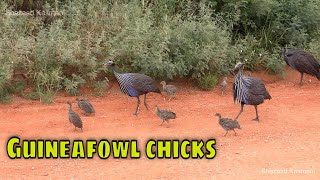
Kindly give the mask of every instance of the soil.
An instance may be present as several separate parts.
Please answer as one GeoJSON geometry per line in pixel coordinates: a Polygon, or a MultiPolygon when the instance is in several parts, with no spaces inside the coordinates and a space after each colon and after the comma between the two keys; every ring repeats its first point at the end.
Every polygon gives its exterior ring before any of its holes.
{"type": "Polygon", "coordinates": [[[225,131],[219,126],[217,117],[213,115],[219,111],[223,117],[235,118],[240,109],[239,103],[234,105],[232,95],[232,76],[229,77],[229,88],[227,94],[222,96],[218,88],[211,91],[201,91],[186,81],[172,82],[179,90],[176,98],[166,102],[159,94],[148,94],[148,103],[152,110],[147,111],[141,102],[140,115],[135,117],[133,113],[136,107],[136,99],[128,97],[120,92],[116,82],[104,97],[92,97],[85,93],[80,97],[89,98],[96,110],[96,115],[87,117],[81,115],[83,122],[83,130],[74,131],[74,127],[68,121],[68,107],[65,101],[72,101],[76,112],[81,113],[75,105],[75,97],[60,95],[55,98],[55,102],[49,105],[42,104],[38,101],[25,100],[19,97],[14,97],[13,103],[8,105],[0,105],[0,140],[1,144],[0,157],[0,178],[44,179],[52,178],[59,179],[71,178],[80,179],[90,178],[95,179],[107,178],[114,179],[123,178],[162,179],[166,178],[175,179],[216,179],[235,179],[282,179],[286,178],[297,179],[320,179],[320,163],[319,159],[320,141],[320,81],[313,77],[305,75],[304,86],[298,86],[300,74],[287,68],[285,78],[280,78],[263,72],[257,73],[251,73],[251,76],[260,77],[273,98],[258,107],[260,122],[251,121],[255,116],[254,106],[245,106],[244,111],[238,120],[242,129],[237,131],[237,136],[231,131],[224,137],[225,131]],[[111,157],[105,160],[96,157],[92,159],[10,159],[6,152],[7,140],[13,136],[18,136],[22,139],[91,139],[126,140],[137,139],[142,158],[138,159],[115,159],[111,157]],[[146,142],[150,139],[201,139],[205,140],[214,138],[217,142],[216,146],[217,154],[214,159],[148,159],[143,151],[146,142]],[[154,104],[173,111],[177,114],[177,119],[160,126],[161,120],[155,115],[154,104]]]}

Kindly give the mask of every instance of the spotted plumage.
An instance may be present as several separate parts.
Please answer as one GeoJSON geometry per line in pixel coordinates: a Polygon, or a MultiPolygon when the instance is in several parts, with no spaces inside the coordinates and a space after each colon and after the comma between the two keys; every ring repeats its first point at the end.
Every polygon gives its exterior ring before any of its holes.
{"type": "Polygon", "coordinates": [[[224,77],[223,80],[220,85],[221,94],[224,95],[226,92],[228,87],[227,78],[228,77],[224,77]]]}
{"type": "Polygon", "coordinates": [[[75,127],[75,131],[76,129],[76,128],[80,128],[82,131],[83,124],[82,126],[82,121],[78,114],[72,110],[72,104],[71,102],[67,102],[67,103],[69,106],[69,114],[68,112],[69,122],[72,123],[75,127]]]}
{"type": "Polygon", "coordinates": [[[171,119],[175,119],[176,118],[176,114],[173,112],[169,110],[164,109],[160,109],[157,105],[156,108],[156,112],[157,116],[161,118],[163,121],[162,120],[161,127],[164,121],[167,121],[169,123],[170,118],[171,119]]]}
{"type": "Polygon", "coordinates": [[[163,87],[163,90],[167,95],[169,98],[170,101],[172,97],[173,98],[174,98],[177,91],[177,88],[173,85],[167,85],[165,81],[163,81],[160,83],[163,87]]]}
{"type": "Polygon", "coordinates": [[[89,100],[84,99],[80,99],[76,98],[77,104],[79,108],[85,112],[85,115],[95,114],[95,111],[92,105],[89,101],[89,100]]]}
{"type": "Polygon", "coordinates": [[[215,116],[218,116],[219,120],[219,124],[225,131],[226,129],[226,134],[223,136],[226,136],[228,132],[228,131],[233,130],[236,136],[236,133],[234,129],[241,129],[239,122],[237,120],[233,120],[228,118],[222,118],[220,113],[216,113],[215,116]]]}

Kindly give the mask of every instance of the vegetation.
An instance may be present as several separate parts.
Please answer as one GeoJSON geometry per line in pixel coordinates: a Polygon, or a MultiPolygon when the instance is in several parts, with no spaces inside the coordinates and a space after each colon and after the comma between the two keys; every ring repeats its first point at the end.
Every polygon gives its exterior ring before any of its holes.
{"type": "Polygon", "coordinates": [[[72,95],[78,95],[80,86],[87,85],[93,88],[96,95],[103,95],[108,82],[106,70],[102,65],[106,59],[114,59],[123,71],[134,72],[142,72],[155,78],[173,79],[177,77],[183,77],[195,79],[201,88],[210,89],[214,87],[219,76],[229,73],[232,68],[237,61],[245,61],[247,70],[266,69],[271,73],[282,74],[284,65],[279,56],[279,49],[284,46],[304,48],[314,53],[319,60],[320,44],[319,38],[320,32],[320,1],[314,0],[263,0],[259,1],[251,0],[166,0],[162,1],[146,0],[95,0],[91,1],[85,0],[18,0],[12,1],[6,0],[0,2],[0,64],[0,98],[3,102],[10,103],[10,93],[26,94],[22,93],[27,83],[32,89],[30,93],[24,96],[34,99],[39,99],[43,102],[50,103],[57,91],[63,90],[72,95]],[[19,86],[13,85],[18,74],[25,76],[19,86]],[[13,87],[21,88],[15,91],[13,87]]]}

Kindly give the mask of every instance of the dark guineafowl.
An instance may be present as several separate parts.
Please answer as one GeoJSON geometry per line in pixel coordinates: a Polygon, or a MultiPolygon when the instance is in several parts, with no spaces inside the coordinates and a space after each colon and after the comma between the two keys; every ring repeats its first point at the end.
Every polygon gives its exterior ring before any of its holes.
{"type": "Polygon", "coordinates": [[[163,91],[167,94],[168,97],[169,95],[169,100],[171,100],[171,98],[174,98],[177,91],[177,88],[173,85],[167,85],[165,81],[163,81],[160,83],[163,87],[163,91]]]}
{"type": "Polygon", "coordinates": [[[170,118],[171,119],[175,119],[176,118],[176,114],[174,112],[164,109],[160,109],[157,105],[156,108],[156,112],[157,116],[159,116],[163,121],[161,124],[161,127],[164,121],[166,121],[169,123],[170,118]]]}
{"type": "Polygon", "coordinates": [[[219,120],[219,124],[223,129],[227,131],[225,135],[223,136],[226,136],[228,132],[228,131],[233,130],[236,136],[236,133],[234,129],[241,129],[239,122],[237,120],[233,120],[228,118],[222,118],[220,113],[216,113],[215,116],[218,116],[219,120]]]}
{"type": "Polygon", "coordinates": [[[76,128],[80,128],[82,131],[82,123],[81,119],[77,113],[72,110],[72,104],[71,102],[67,102],[67,103],[69,106],[69,110],[68,117],[69,115],[69,120],[75,127],[75,131],[76,129],[76,128]]]}
{"type": "Polygon", "coordinates": [[[76,98],[77,104],[79,108],[85,112],[85,115],[95,114],[95,111],[92,105],[89,101],[89,100],[84,99],[80,99],[76,98]]]}
{"type": "Polygon", "coordinates": [[[134,115],[138,115],[138,111],[140,104],[140,96],[144,94],[144,104],[148,111],[149,110],[147,104],[146,97],[147,93],[153,92],[161,94],[160,90],[156,85],[155,81],[150,77],[143,74],[135,73],[117,73],[115,70],[115,63],[112,61],[108,61],[105,65],[112,68],[114,74],[119,84],[122,93],[126,94],[131,97],[136,97],[137,99],[137,106],[134,115]]]}
{"type": "Polygon", "coordinates": [[[288,65],[301,73],[300,84],[302,87],[303,83],[303,77],[304,73],[314,76],[319,80],[320,80],[320,65],[313,55],[301,49],[287,48],[282,48],[280,52],[280,54],[287,64],[288,65]]]}
{"type": "Polygon", "coordinates": [[[253,77],[245,76],[243,74],[243,63],[239,62],[235,66],[234,70],[238,72],[235,77],[233,85],[233,92],[234,102],[241,103],[241,108],[239,113],[235,119],[236,121],[240,115],[243,111],[244,104],[249,105],[253,105],[255,108],[256,112],[256,116],[255,121],[259,121],[258,111],[257,106],[263,103],[265,99],[271,99],[270,95],[266,89],[264,84],[258,79],[253,77]]]}

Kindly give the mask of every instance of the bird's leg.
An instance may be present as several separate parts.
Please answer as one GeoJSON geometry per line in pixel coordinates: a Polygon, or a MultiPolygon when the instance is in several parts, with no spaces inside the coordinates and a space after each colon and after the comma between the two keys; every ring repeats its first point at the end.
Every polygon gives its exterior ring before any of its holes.
{"type": "Polygon", "coordinates": [[[164,119],[162,123],[161,122],[161,127],[164,122],[164,119]]]}
{"type": "Polygon", "coordinates": [[[224,136],[225,137],[227,135],[228,131],[227,131],[224,136]]]}
{"type": "Polygon", "coordinates": [[[259,119],[258,112],[257,105],[253,106],[255,107],[256,113],[256,118],[252,120],[254,121],[258,121],[259,123],[259,119]]]}
{"type": "Polygon", "coordinates": [[[149,110],[146,99],[146,93],[144,96],[144,104],[147,110],[149,110]]]}
{"type": "Polygon", "coordinates": [[[243,111],[244,104],[241,103],[241,108],[239,113],[235,119],[236,121],[240,115],[243,111]]]}
{"type": "Polygon", "coordinates": [[[304,85],[303,84],[303,73],[301,73],[300,86],[304,85]]]}
{"type": "Polygon", "coordinates": [[[236,133],[234,129],[233,130],[235,134],[236,137],[236,133]]]}
{"type": "Polygon", "coordinates": [[[137,105],[136,110],[134,114],[135,115],[137,116],[138,115],[138,111],[140,103],[140,99],[141,98],[137,97],[137,105]]]}

